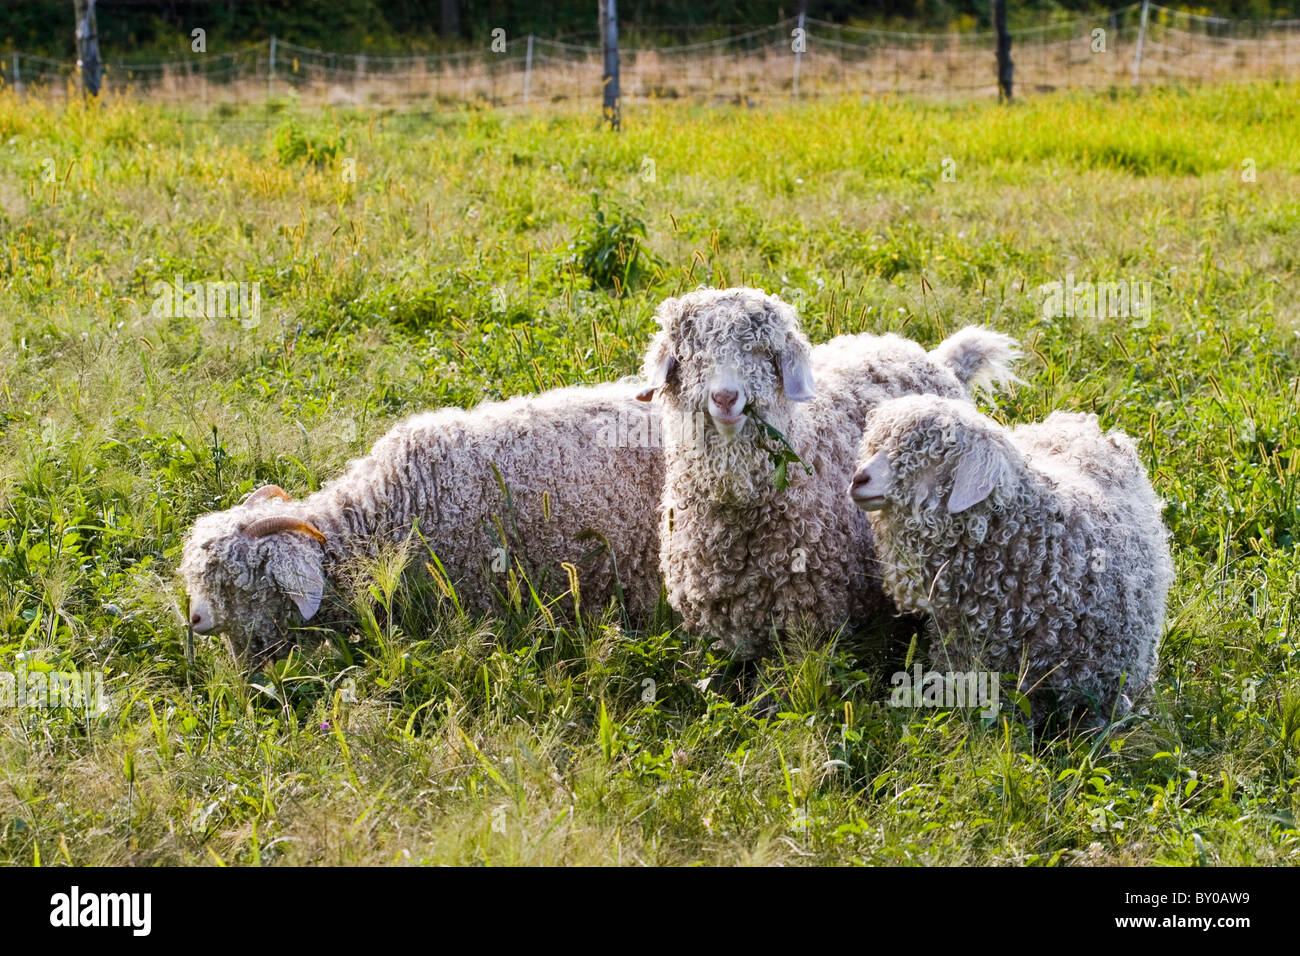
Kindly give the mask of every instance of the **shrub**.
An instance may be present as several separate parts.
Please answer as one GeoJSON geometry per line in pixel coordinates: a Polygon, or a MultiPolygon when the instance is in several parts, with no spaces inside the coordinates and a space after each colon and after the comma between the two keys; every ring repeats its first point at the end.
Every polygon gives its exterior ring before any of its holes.
{"type": "Polygon", "coordinates": [[[346,136],[342,131],[320,127],[304,127],[293,119],[287,119],[275,131],[273,144],[277,157],[282,164],[289,165],[296,162],[307,161],[318,167],[328,165],[346,146],[346,136]]]}
{"type": "Polygon", "coordinates": [[[592,211],[569,246],[570,255],[567,261],[590,279],[594,286],[622,294],[659,267],[659,260],[644,244],[647,234],[644,221],[633,212],[615,206],[608,214],[601,208],[599,193],[592,192],[592,211]]]}

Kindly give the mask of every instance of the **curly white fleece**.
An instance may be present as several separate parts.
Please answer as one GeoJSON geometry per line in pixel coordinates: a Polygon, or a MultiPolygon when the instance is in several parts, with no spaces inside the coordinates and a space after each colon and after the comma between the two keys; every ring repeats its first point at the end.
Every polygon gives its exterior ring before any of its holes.
{"type": "Polygon", "coordinates": [[[688,630],[709,637],[740,658],[760,656],[769,650],[772,636],[800,619],[828,630],[891,611],[874,573],[869,524],[844,495],[866,419],[878,404],[892,396],[923,391],[967,400],[972,384],[1007,380],[1017,351],[1011,338],[975,327],[959,333],[933,353],[899,336],[845,335],[811,350],[792,307],[759,289],[700,290],[662,303],[656,316],[661,327],[648,350],[644,374],[653,382],[671,369],[662,389],[666,470],[660,529],[661,566],[669,600],[688,630]],[[744,389],[746,418],[735,435],[724,435],[708,412],[711,383],[724,367],[744,389]],[[791,464],[788,489],[776,490],[770,456],[759,444],[756,415],[781,432],[813,473],[791,464]],[[793,402],[787,397],[782,368],[805,363],[811,368],[816,393],[809,402],[793,402]]]}
{"type": "Polygon", "coordinates": [[[1100,719],[1124,713],[1155,678],[1159,641],[1173,569],[1161,508],[1132,440],[1118,430],[1103,435],[1095,416],[1055,411],[1044,422],[1007,429],[963,403],[931,397],[907,397],[888,402],[877,410],[861,444],[860,466],[884,450],[891,477],[883,508],[869,513],[885,588],[902,611],[927,616],[935,639],[931,657],[959,672],[983,668],[1021,676],[1038,718],[1055,708],[1067,714],[1090,707],[1100,719]],[[960,461],[967,460],[991,490],[985,499],[955,514],[948,511],[960,461]]]}
{"type": "Polygon", "coordinates": [[[199,517],[185,541],[180,571],[191,600],[202,599],[239,653],[248,648],[256,658],[280,649],[282,625],[294,617],[293,593],[321,589],[353,555],[374,553],[381,544],[406,541],[415,526],[442,563],[463,607],[482,613],[492,608],[507,585],[502,567],[523,568],[540,595],[557,595],[570,590],[563,562],[578,566],[582,608],[599,608],[614,598],[620,581],[631,613],[644,616],[657,605],[660,592],[656,524],[650,503],[659,500],[663,470],[656,411],[634,400],[639,384],[630,382],[563,389],[481,405],[472,410],[449,408],[416,415],[396,424],[365,457],[353,461],[343,474],[301,501],[266,499],[199,517]],[[251,520],[277,515],[293,516],[310,522],[326,536],[323,546],[302,532],[285,531],[254,540],[241,531],[251,520]]]}

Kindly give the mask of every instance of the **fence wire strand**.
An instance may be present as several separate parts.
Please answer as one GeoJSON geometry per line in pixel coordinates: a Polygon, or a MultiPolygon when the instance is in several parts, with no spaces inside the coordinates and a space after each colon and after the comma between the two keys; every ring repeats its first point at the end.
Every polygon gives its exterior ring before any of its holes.
{"type": "MultiPolygon", "coordinates": [[[[274,39],[228,51],[163,62],[107,62],[103,70],[109,92],[251,100],[291,90],[341,104],[433,101],[439,105],[470,104],[504,106],[593,100],[601,94],[602,55],[598,45],[521,35],[487,50],[388,56],[327,51],[274,39]]],[[[656,47],[627,47],[620,51],[623,100],[682,99],[754,102],[769,98],[849,93],[930,95],[996,93],[993,32],[907,33],[836,24],[813,18],[787,20],[706,41],[656,47]]],[[[1242,21],[1192,14],[1149,3],[1136,82],[1218,82],[1235,79],[1295,79],[1300,65],[1300,20],[1242,21]]],[[[1143,4],[1133,3],[1106,13],[1051,22],[1011,31],[1017,91],[1023,94],[1066,88],[1092,88],[1132,84],[1143,4]]],[[[0,83],[32,94],[71,95],[77,81],[77,64],[14,50],[0,57],[0,83]]]]}

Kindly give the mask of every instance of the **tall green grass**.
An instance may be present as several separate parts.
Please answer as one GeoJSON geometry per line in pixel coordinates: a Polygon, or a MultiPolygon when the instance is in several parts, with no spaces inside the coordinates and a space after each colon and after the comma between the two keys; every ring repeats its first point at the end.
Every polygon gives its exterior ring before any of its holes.
{"type": "Polygon", "coordinates": [[[1044,98],[1014,106],[841,100],[764,111],[664,106],[628,111],[621,136],[601,131],[589,114],[305,112],[286,102],[202,113],[128,101],[53,107],[0,94],[0,668],[103,669],[114,705],[107,717],[0,710],[0,860],[24,863],[691,863],[1265,863],[1296,861],[1300,698],[1297,589],[1300,192],[1300,88],[1256,86],[1044,98]],[[387,558],[358,576],[352,619],[314,628],[289,661],[246,680],[218,643],[200,640],[188,662],[174,564],[192,519],[270,480],[305,495],[409,411],[627,375],[636,369],[659,299],[701,284],[757,284],[800,304],[811,337],[890,329],[929,343],[972,321],[1012,331],[1027,344],[1026,382],[995,414],[1024,422],[1059,407],[1091,410],[1135,436],[1166,504],[1178,566],[1159,683],[1148,712],[1104,733],[1034,743],[1019,722],[887,707],[887,678],[908,652],[868,635],[803,634],[756,676],[788,709],[768,717],[749,704],[756,681],[665,621],[631,632],[614,610],[563,627],[525,598],[494,620],[467,619],[387,558]],[[1132,278],[1153,284],[1151,320],[1044,318],[1035,289],[1068,273],[1091,281],[1132,278]],[[261,320],[150,316],[154,282],[260,281],[261,320]]]}

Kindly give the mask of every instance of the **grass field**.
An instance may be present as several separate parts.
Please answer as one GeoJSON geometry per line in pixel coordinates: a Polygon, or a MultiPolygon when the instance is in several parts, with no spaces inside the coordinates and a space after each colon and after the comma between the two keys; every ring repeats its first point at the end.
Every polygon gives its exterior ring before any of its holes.
{"type": "Polygon", "coordinates": [[[620,136],[597,130],[590,115],[327,113],[283,101],[204,115],[132,102],[54,107],[0,96],[0,670],[100,670],[111,699],[108,714],[0,707],[0,863],[600,863],[1273,864],[1300,860],[1300,647],[1295,630],[1300,538],[1300,292],[1300,87],[1261,85],[1104,96],[1051,96],[1016,105],[832,101],[762,111],[662,106],[628,113],[620,136]],[[313,634],[289,660],[246,680],[220,643],[199,638],[189,662],[175,564],[189,523],[269,480],[304,495],[408,412],[633,373],[660,299],[699,284],[756,284],[799,304],[814,342],[843,331],[897,331],[929,344],[970,321],[1013,332],[1026,343],[1025,385],[996,406],[1006,421],[1032,421],[1055,408],[1088,409],[1134,435],[1167,507],[1177,567],[1157,689],[1147,711],[1105,732],[1034,742],[1018,720],[888,707],[888,678],[909,652],[847,635],[808,635],[764,668],[789,710],[761,718],[736,690],[736,669],[672,626],[628,630],[614,611],[562,628],[526,605],[484,622],[420,602],[394,562],[376,563],[352,631],[313,634]],[[1038,286],[1066,278],[1150,282],[1150,319],[1044,317],[1038,286]],[[157,314],[155,286],[182,280],[260,282],[261,320],[157,314]],[[620,270],[609,253],[641,236],[642,257],[620,270]]]}

